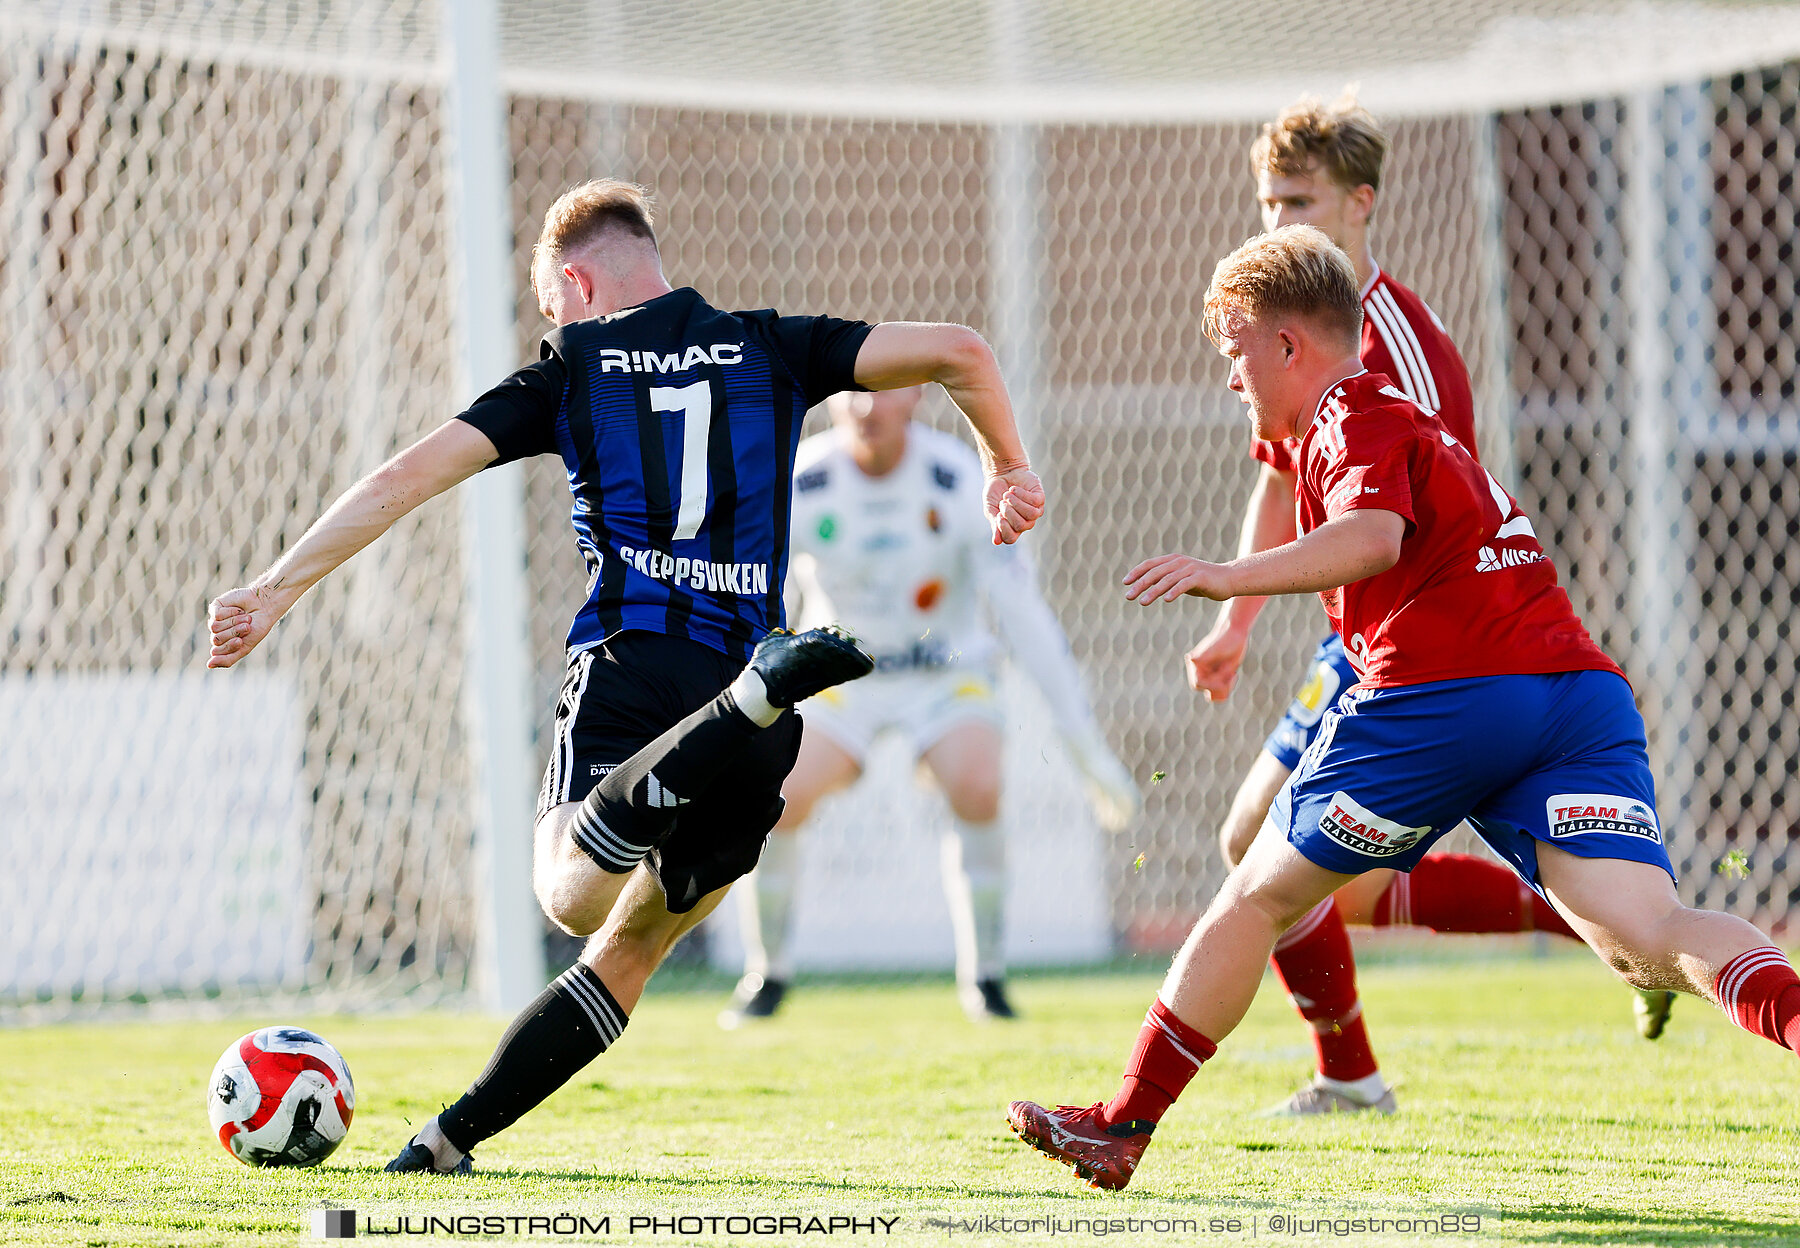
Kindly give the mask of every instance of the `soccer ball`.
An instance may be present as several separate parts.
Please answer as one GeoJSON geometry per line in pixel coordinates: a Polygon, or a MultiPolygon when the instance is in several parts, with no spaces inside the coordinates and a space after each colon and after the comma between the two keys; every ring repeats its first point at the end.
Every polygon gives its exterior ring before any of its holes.
{"type": "Polygon", "coordinates": [[[342,1055],[322,1037],[299,1027],[268,1027],[241,1037],[225,1050],[212,1072],[208,1100],[209,1119],[223,1146],[246,1165],[313,1167],[333,1152],[347,1134],[355,1104],[354,1084],[342,1055]]]}

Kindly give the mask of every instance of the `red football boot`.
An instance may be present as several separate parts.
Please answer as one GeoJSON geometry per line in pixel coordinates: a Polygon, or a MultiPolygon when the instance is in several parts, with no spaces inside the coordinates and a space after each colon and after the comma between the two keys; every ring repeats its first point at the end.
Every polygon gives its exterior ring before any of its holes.
{"type": "Polygon", "coordinates": [[[1029,1101],[1015,1101],[1008,1107],[1009,1126],[1024,1142],[1041,1152],[1072,1167],[1079,1178],[1100,1189],[1117,1190],[1126,1187],[1150,1139],[1156,1124],[1141,1119],[1105,1127],[1101,1115],[1104,1102],[1083,1108],[1063,1106],[1050,1110],[1029,1101]]]}

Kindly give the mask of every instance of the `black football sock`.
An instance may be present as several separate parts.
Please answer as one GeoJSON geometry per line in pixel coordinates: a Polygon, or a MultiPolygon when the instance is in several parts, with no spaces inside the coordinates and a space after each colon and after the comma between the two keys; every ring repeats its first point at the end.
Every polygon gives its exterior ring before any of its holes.
{"type": "Polygon", "coordinates": [[[628,873],[668,834],[682,805],[704,790],[710,781],[749,746],[763,728],[738,707],[730,688],[681,721],[615,768],[589,793],[573,823],[572,834],[578,845],[606,871],[616,874],[628,873]]]}
{"type": "Polygon", "coordinates": [[[579,962],[554,980],[512,1023],[502,1037],[488,1065],[463,1096],[437,1117],[437,1126],[453,1147],[466,1155],[482,1141],[500,1132],[547,1098],[617,1040],[629,1019],[594,971],[579,962]]]}

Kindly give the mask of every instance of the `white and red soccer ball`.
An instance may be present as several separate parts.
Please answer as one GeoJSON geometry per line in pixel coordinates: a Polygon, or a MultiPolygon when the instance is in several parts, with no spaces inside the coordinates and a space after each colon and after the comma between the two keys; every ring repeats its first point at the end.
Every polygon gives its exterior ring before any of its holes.
{"type": "Polygon", "coordinates": [[[342,1055],[319,1035],[298,1027],[276,1026],[247,1034],[227,1048],[213,1070],[208,1097],[209,1120],[224,1147],[246,1165],[312,1167],[333,1152],[346,1136],[356,1103],[353,1081],[342,1055]]]}

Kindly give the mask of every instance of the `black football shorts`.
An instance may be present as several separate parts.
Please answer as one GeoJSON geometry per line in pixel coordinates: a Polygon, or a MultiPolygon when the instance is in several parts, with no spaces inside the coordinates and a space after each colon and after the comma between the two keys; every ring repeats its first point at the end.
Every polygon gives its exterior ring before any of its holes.
{"type": "MultiPolygon", "coordinates": [[[[724,690],[742,670],[743,663],[696,641],[648,632],[628,630],[589,650],[572,652],[556,710],[551,752],[538,802],[539,816],[558,804],[580,801],[616,766],[724,690]]],[[[726,766],[710,786],[682,807],[669,838],[644,860],[664,890],[671,913],[688,912],[704,895],[731,883],[754,869],[766,838],[785,809],[780,787],[797,759],[801,735],[800,716],[790,711],[756,737],[741,757],[726,766]]]]}

